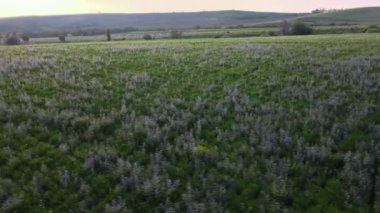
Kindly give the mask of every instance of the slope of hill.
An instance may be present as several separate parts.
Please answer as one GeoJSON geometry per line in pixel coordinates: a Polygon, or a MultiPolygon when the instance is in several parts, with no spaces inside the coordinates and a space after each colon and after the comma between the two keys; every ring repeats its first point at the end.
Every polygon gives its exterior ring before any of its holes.
{"type": "Polygon", "coordinates": [[[64,30],[81,29],[114,28],[121,28],[132,27],[142,29],[173,28],[192,28],[198,25],[205,27],[217,26],[236,25],[248,23],[255,23],[296,17],[305,14],[287,13],[257,12],[238,11],[216,11],[212,12],[198,12],[176,13],[160,13],[138,14],[93,14],[73,15],[51,16],[38,16],[28,17],[6,18],[0,19],[0,32],[4,33],[13,31],[22,32],[60,31],[64,30]]]}
{"type": "Polygon", "coordinates": [[[331,23],[338,24],[380,24],[380,7],[367,7],[365,8],[357,8],[337,11],[319,14],[315,14],[296,18],[296,20],[315,24],[333,24],[331,23]]]}

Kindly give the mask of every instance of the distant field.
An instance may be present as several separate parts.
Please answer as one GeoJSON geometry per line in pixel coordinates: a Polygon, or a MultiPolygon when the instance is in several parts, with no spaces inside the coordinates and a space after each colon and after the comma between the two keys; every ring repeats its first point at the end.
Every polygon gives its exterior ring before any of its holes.
{"type": "Polygon", "coordinates": [[[296,20],[315,24],[323,24],[327,25],[332,23],[337,24],[346,24],[350,25],[355,24],[380,24],[380,7],[372,7],[368,8],[358,8],[339,11],[327,13],[310,15],[304,17],[296,18],[296,20]]]}
{"type": "MultiPolygon", "coordinates": [[[[380,25],[380,7],[370,7],[368,8],[357,8],[324,13],[319,14],[305,13],[300,14],[294,13],[285,13],[242,11],[228,10],[230,11],[212,11],[181,13],[158,13],[136,14],[94,14],[47,16],[20,17],[6,18],[0,18],[0,34],[5,34],[14,32],[26,34],[32,37],[56,37],[69,34],[78,36],[83,35],[96,35],[104,33],[107,28],[116,33],[147,31],[169,31],[175,29],[188,31],[194,29],[205,28],[203,29],[220,28],[248,28],[251,30],[241,29],[245,32],[240,32],[240,36],[244,37],[261,35],[260,28],[268,28],[276,27],[284,20],[291,22],[304,22],[314,26],[324,26],[328,25],[341,26],[357,26],[380,25]],[[252,31],[254,28],[259,28],[258,31],[252,31]]],[[[200,31],[196,31],[194,37],[219,36],[207,31],[206,35],[200,34],[200,31]]]]}
{"type": "MultiPolygon", "coordinates": [[[[235,29],[210,29],[188,30],[183,30],[181,38],[211,38],[234,37],[249,37],[268,36],[268,32],[274,32],[276,33],[280,30],[277,28],[239,28],[235,29]]],[[[145,31],[140,32],[120,33],[112,34],[112,39],[117,41],[124,40],[143,40],[143,35],[147,34],[151,35],[153,39],[166,39],[170,38],[170,31],[145,31]]],[[[83,42],[98,41],[102,41],[106,40],[106,35],[96,35],[94,36],[70,36],[66,37],[66,42],[83,42]]],[[[49,37],[45,38],[32,38],[29,43],[55,43],[59,42],[58,37],[49,37]]]]}
{"type": "Polygon", "coordinates": [[[344,26],[367,25],[380,25],[380,7],[369,7],[365,8],[357,8],[342,10],[338,10],[334,12],[328,12],[316,14],[312,14],[312,13],[300,15],[296,17],[291,17],[283,19],[274,20],[259,22],[246,23],[244,26],[259,27],[278,26],[283,20],[287,20],[290,22],[303,22],[311,25],[318,26],[326,26],[331,25],[340,26],[344,26]]]}
{"type": "Polygon", "coordinates": [[[0,212],[287,212],[380,212],[380,33],[343,35],[248,38],[102,42],[27,45],[12,47],[0,46],[0,212]]]}
{"type": "Polygon", "coordinates": [[[297,17],[305,14],[287,13],[261,12],[228,10],[230,11],[214,11],[192,12],[162,13],[132,14],[93,14],[73,15],[51,16],[36,16],[28,17],[0,18],[0,33],[22,32],[31,34],[36,33],[41,34],[51,32],[76,32],[96,29],[103,31],[107,28],[118,29],[132,28],[142,30],[167,29],[192,29],[197,26],[206,27],[217,27],[239,25],[250,23],[265,22],[285,19],[297,17]]]}
{"type": "MultiPolygon", "coordinates": [[[[183,30],[182,33],[181,38],[187,39],[200,38],[227,38],[260,37],[274,36],[279,35],[279,27],[243,27],[245,28],[205,29],[183,30]]],[[[345,26],[312,26],[313,30],[313,34],[334,34],[357,33],[380,33],[380,25],[372,28],[368,25],[349,25],[345,26]]],[[[112,40],[116,41],[127,40],[143,40],[144,35],[148,34],[152,36],[153,39],[170,39],[170,31],[142,31],[140,32],[118,33],[112,33],[112,40]]],[[[96,35],[92,36],[66,36],[66,42],[87,42],[106,41],[106,35],[96,35]]],[[[33,38],[28,42],[29,44],[44,43],[60,43],[58,37],[47,37],[45,38],[33,38]]]]}

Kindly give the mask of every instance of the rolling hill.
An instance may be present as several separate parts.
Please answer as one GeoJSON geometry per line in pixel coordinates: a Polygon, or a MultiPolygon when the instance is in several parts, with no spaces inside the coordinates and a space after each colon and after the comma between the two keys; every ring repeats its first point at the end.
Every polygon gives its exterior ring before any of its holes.
{"type": "Polygon", "coordinates": [[[364,8],[357,8],[337,11],[318,14],[314,14],[302,17],[295,18],[296,20],[309,23],[326,25],[324,24],[349,24],[347,25],[354,24],[380,24],[380,7],[368,7],[364,8]]]}
{"type": "Polygon", "coordinates": [[[197,12],[169,13],[130,14],[94,14],[72,15],[50,16],[36,16],[28,17],[6,18],[0,19],[0,33],[15,32],[35,32],[58,31],[85,29],[123,28],[133,27],[134,28],[142,29],[185,28],[193,28],[198,25],[202,27],[216,27],[232,25],[239,25],[249,23],[254,23],[279,20],[297,17],[306,14],[286,13],[258,12],[237,11],[230,11],[197,12]]]}

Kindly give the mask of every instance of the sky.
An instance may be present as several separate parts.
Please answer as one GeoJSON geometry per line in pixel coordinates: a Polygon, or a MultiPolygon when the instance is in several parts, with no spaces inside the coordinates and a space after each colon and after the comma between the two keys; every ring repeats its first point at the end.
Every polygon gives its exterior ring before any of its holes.
{"type": "Polygon", "coordinates": [[[229,10],[233,9],[237,10],[260,11],[293,12],[309,12],[316,8],[337,9],[372,6],[380,6],[380,0],[0,0],[0,17],[39,15],[73,14],[90,13],[137,13],[160,12],[174,12],[197,11],[229,10]]]}

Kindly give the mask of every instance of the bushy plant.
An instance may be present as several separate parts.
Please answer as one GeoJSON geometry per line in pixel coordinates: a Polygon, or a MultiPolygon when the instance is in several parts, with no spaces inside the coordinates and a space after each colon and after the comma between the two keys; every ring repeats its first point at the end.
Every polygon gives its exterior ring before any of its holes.
{"type": "Polygon", "coordinates": [[[280,25],[280,33],[283,35],[289,35],[290,33],[290,25],[288,21],[284,20],[280,25]]]}
{"type": "Polygon", "coordinates": [[[274,31],[265,31],[261,33],[260,36],[264,37],[273,36],[277,36],[275,35],[279,34],[274,31]]]}
{"type": "Polygon", "coordinates": [[[20,38],[25,42],[29,42],[30,38],[28,37],[30,36],[24,35],[20,38]]]}
{"type": "Polygon", "coordinates": [[[26,35],[22,35],[21,38],[23,41],[27,43],[28,41],[29,43],[30,37],[26,35]]]}
{"type": "Polygon", "coordinates": [[[327,10],[322,8],[318,9],[320,8],[313,10],[312,9],[312,13],[315,14],[323,13],[327,12],[327,10]]]}
{"type": "Polygon", "coordinates": [[[26,48],[2,48],[0,52],[0,212],[37,212],[48,210],[55,212],[77,211],[82,212],[204,212],[208,211],[225,212],[309,212],[327,209],[333,212],[378,212],[376,188],[379,176],[380,126],[377,115],[379,103],[378,94],[380,77],[376,71],[380,66],[379,48],[373,45],[380,42],[377,35],[356,36],[320,36],[316,39],[303,39],[299,43],[299,38],[275,39],[262,43],[257,39],[231,39],[219,41],[152,42],[148,44],[74,45],[33,45],[26,48]],[[343,52],[345,57],[335,57],[343,52]]]}
{"type": "Polygon", "coordinates": [[[178,39],[182,37],[182,32],[177,30],[172,30],[170,33],[170,38],[174,39],[178,39]]]}
{"type": "Polygon", "coordinates": [[[61,42],[65,42],[66,41],[66,37],[63,35],[61,35],[58,37],[61,42]]]}
{"type": "Polygon", "coordinates": [[[153,38],[151,34],[146,33],[146,34],[143,35],[143,39],[146,40],[152,40],[153,38]]]}
{"type": "Polygon", "coordinates": [[[8,45],[19,45],[20,43],[20,39],[16,33],[12,33],[14,34],[8,35],[5,39],[5,44],[8,45]]]}
{"type": "Polygon", "coordinates": [[[367,29],[365,29],[366,34],[367,33],[379,33],[380,31],[380,27],[377,25],[370,25],[370,27],[369,25],[367,29]]]}
{"type": "Polygon", "coordinates": [[[313,30],[313,29],[304,23],[298,22],[297,22],[292,25],[292,29],[291,31],[293,35],[308,35],[312,34],[313,30]]]}
{"type": "Polygon", "coordinates": [[[376,29],[380,27],[379,26],[374,24],[372,26],[371,24],[368,28],[372,29],[376,29]]]}
{"type": "Polygon", "coordinates": [[[106,30],[107,41],[111,41],[111,33],[109,29],[106,30]]]}
{"type": "Polygon", "coordinates": [[[276,36],[278,34],[274,31],[269,31],[268,34],[270,36],[276,36]]]}

